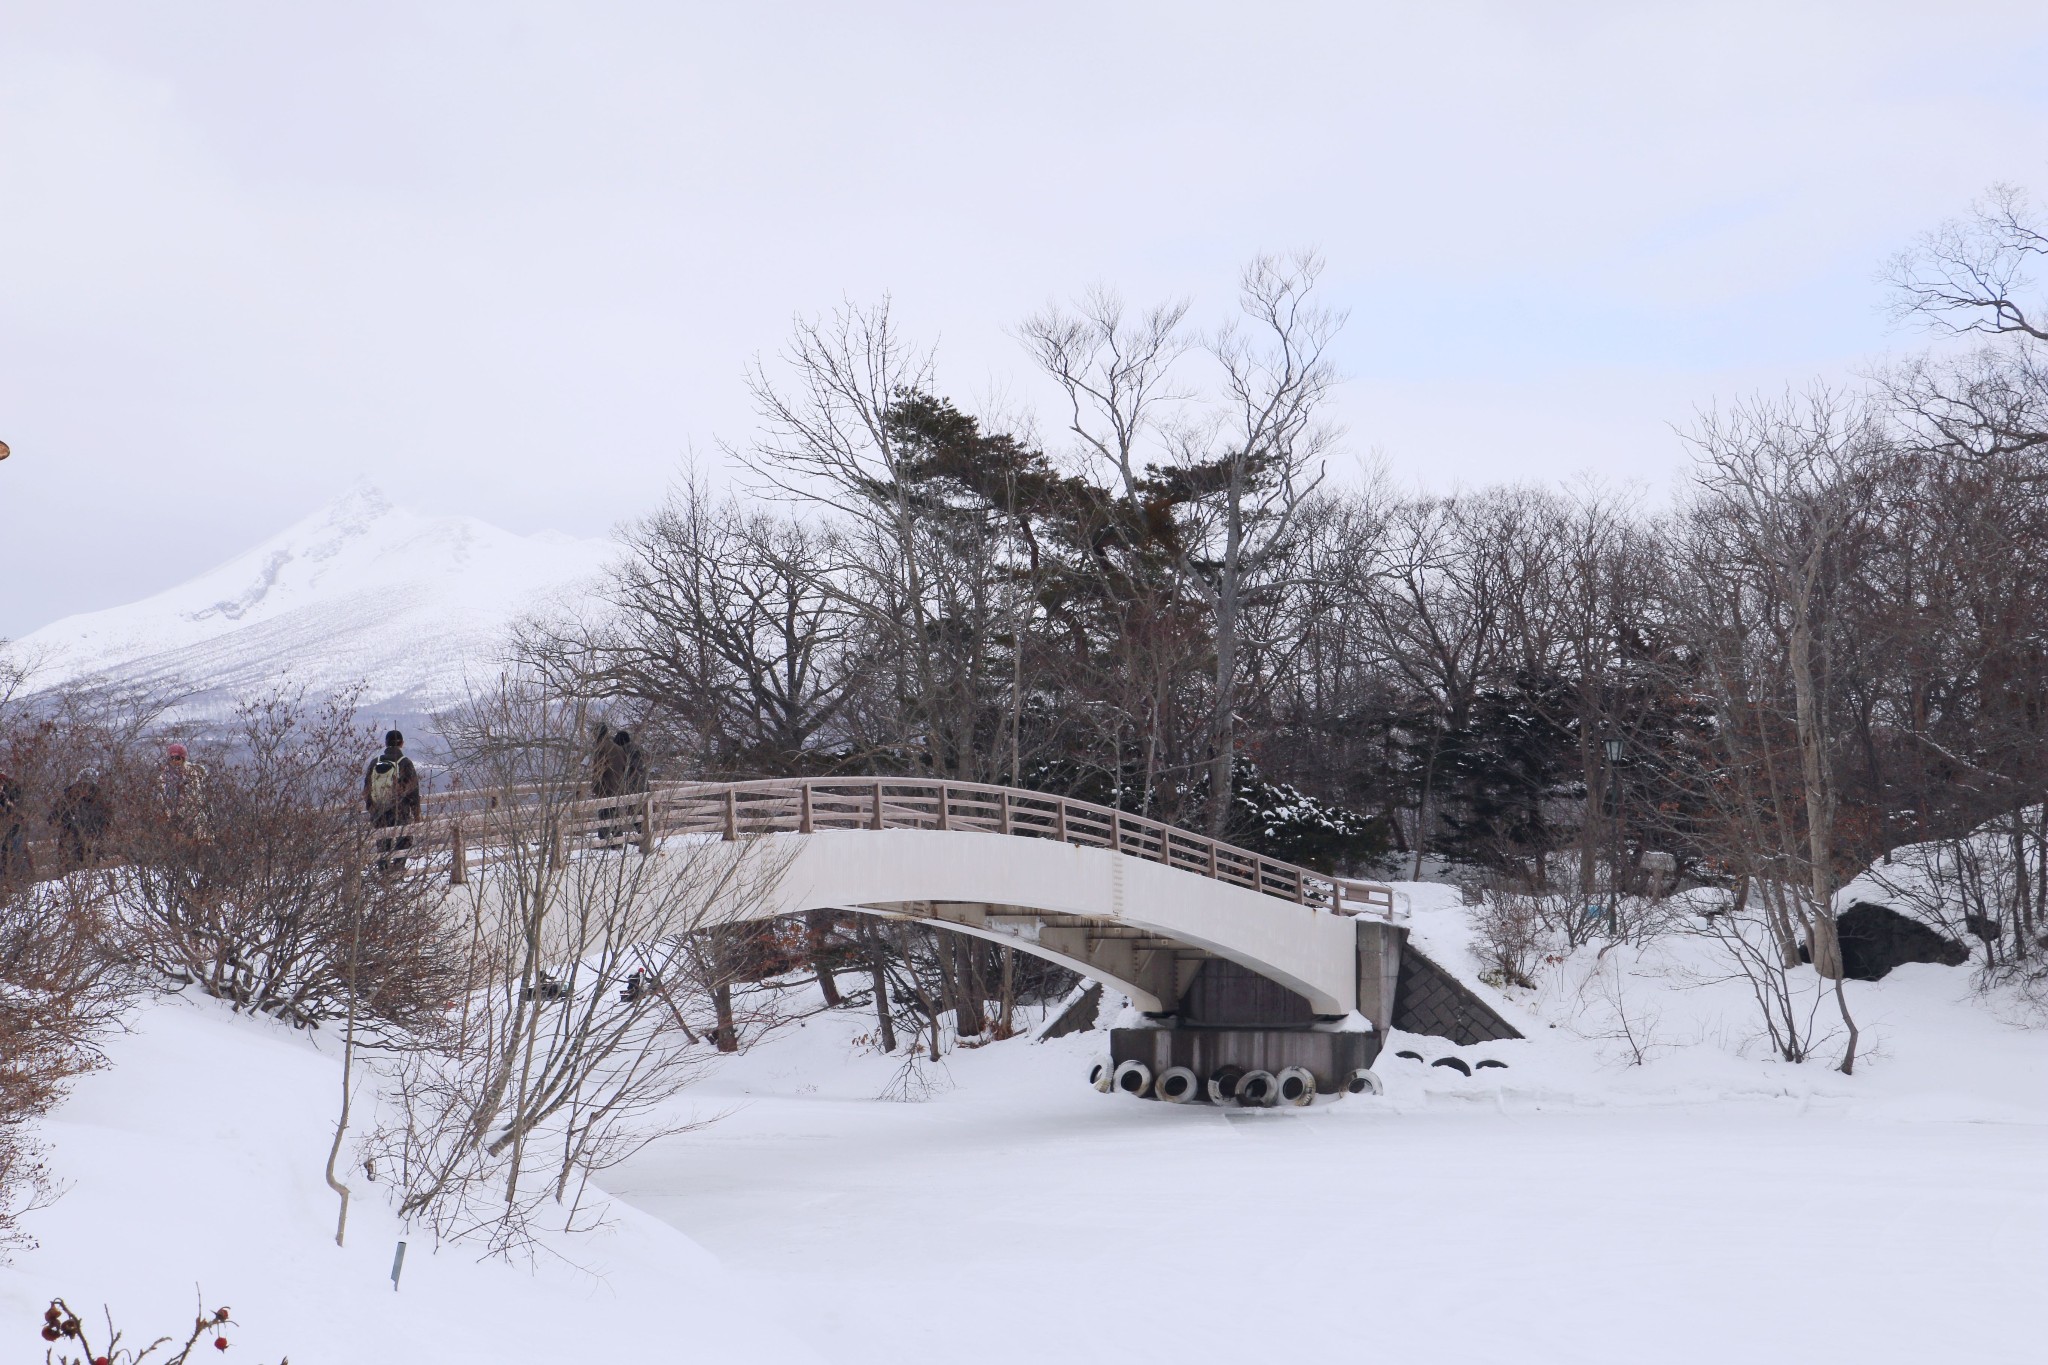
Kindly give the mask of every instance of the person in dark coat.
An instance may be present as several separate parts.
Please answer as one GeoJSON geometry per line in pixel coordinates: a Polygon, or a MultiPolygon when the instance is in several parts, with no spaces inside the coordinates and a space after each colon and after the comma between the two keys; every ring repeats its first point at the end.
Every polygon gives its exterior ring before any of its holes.
{"type": "Polygon", "coordinates": [[[4,769],[0,769],[0,893],[16,877],[27,878],[32,876],[33,868],[23,831],[23,791],[19,783],[4,769]]]}
{"type": "Polygon", "coordinates": [[[627,795],[645,794],[649,789],[649,774],[644,750],[627,731],[621,730],[615,735],[615,743],[625,751],[621,791],[627,795]]]}
{"type": "MultiPolygon", "coordinates": [[[[628,734],[624,731],[614,731],[600,723],[600,740],[593,755],[593,769],[590,788],[592,798],[615,798],[625,793],[630,759],[628,734]]],[[[599,828],[597,832],[600,842],[609,842],[620,832],[617,822],[621,807],[614,803],[598,809],[599,828]]]]}
{"type": "Polygon", "coordinates": [[[49,815],[49,822],[57,828],[60,865],[67,871],[81,867],[98,860],[111,819],[111,807],[101,787],[96,770],[86,769],[64,789],[49,815]]]}
{"type": "MultiPolygon", "coordinates": [[[[417,822],[421,812],[421,786],[416,766],[403,752],[404,738],[403,733],[395,729],[386,733],[384,750],[370,761],[364,774],[364,800],[372,828],[398,828],[417,822]]],[[[406,859],[402,856],[391,856],[411,847],[411,838],[404,836],[381,838],[377,844],[379,870],[403,869],[406,859]]]]}

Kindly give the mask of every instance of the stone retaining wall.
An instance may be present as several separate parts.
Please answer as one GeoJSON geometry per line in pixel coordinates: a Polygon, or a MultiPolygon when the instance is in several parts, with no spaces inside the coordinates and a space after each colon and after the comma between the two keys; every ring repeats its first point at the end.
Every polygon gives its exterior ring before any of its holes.
{"type": "Polygon", "coordinates": [[[1393,1014],[1393,1026],[1403,1031],[1446,1038],[1460,1046],[1524,1037],[1450,973],[1422,953],[1411,940],[1401,945],[1399,972],[1393,1014]]]}

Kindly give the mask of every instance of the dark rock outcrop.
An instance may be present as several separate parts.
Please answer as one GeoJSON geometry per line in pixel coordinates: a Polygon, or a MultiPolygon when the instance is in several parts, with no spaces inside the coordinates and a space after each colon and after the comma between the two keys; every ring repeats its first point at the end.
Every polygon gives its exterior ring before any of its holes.
{"type": "Polygon", "coordinates": [[[1927,962],[1959,967],[1970,961],[1967,948],[1921,922],[1882,905],[1858,901],[1840,915],[1837,922],[1845,974],[1850,979],[1876,981],[1904,963],[1927,962]]]}

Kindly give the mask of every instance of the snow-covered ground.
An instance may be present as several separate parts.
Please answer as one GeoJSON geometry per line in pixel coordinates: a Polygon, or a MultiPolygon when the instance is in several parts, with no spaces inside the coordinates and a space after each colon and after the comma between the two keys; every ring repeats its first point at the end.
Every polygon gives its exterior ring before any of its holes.
{"type": "MultiPolygon", "coordinates": [[[[399,1226],[373,1196],[357,1199],[347,1251],[331,1246],[333,1200],[320,1182],[337,1079],[330,1046],[193,1001],[154,1005],[48,1126],[57,1166],[74,1188],[32,1226],[44,1243],[0,1275],[4,1339],[24,1341],[48,1293],[116,1305],[126,1321],[178,1322],[198,1282],[246,1323],[233,1358],[294,1361],[731,1360],[1211,1361],[1257,1359],[1591,1362],[2037,1361],[2039,1272],[2048,1254],[2048,1037],[1973,997],[1968,969],[1913,965],[1851,991],[1869,1050],[1855,1077],[1759,1054],[1738,993],[1713,983],[1697,939],[1559,964],[1535,991],[1495,1000],[1531,1037],[1471,1048],[1396,1034],[1381,1064],[1387,1095],[1256,1114],[1097,1095],[1083,1080],[1101,1034],[960,1050],[945,1060],[937,1093],[919,1104],[883,1100],[901,1064],[864,1048],[865,1013],[821,1015],[719,1065],[679,1109],[720,1121],[656,1144],[611,1177],[616,1227],[521,1270],[414,1243],[398,1295],[385,1279],[399,1226]],[[1614,998],[1656,1035],[1644,1066],[1610,1034],[1614,998]],[[1400,1050],[1508,1061],[1470,1076],[1392,1057],[1400,1050]]],[[[1418,937],[1444,965],[1468,975],[1463,920],[1447,888],[1409,887],[1418,937]]]]}
{"type": "Polygon", "coordinates": [[[231,1307],[238,1322],[228,1360],[273,1364],[287,1353],[295,1365],[622,1360],[814,1361],[813,1350],[780,1327],[781,1307],[726,1271],[693,1240],[625,1206],[598,1236],[549,1245],[535,1268],[482,1261],[463,1247],[440,1249],[407,1232],[357,1172],[346,1248],[333,1245],[336,1199],[322,1181],[341,1075],[334,1044],[200,1000],[172,999],[141,1010],[130,1033],[110,1039],[111,1067],[84,1079],[45,1129],[54,1168],[71,1189],[28,1225],[41,1244],[0,1271],[0,1361],[41,1359],[29,1349],[47,1299],[58,1294],[95,1321],[102,1303],[136,1344],[189,1325],[196,1296],[231,1307]],[[410,1242],[398,1292],[387,1277],[400,1238],[410,1242]]]}
{"type": "Polygon", "coordinates": [[[608,543],[551,533],[519,536],[469,517],[428,517],[395,505],[375,488],[360,484],[340,500],[191,581],[135,603],[58,620],[15,642],[15,655],[35,668],[31,684],[43,687],[94,677],[192,694],[181,715],[214,716],[238,699],[267,690],[287,678],[321,696],[361,682],[373,721],[424,714],[460,699],[467,679],[487,680],[495,674],[511,622],[558,599],[577,596],[616,552],[608,543]]]}

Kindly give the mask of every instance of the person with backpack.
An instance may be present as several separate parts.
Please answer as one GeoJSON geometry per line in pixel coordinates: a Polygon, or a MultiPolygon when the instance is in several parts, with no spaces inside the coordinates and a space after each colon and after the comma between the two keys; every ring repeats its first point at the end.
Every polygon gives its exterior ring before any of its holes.
{"type": "MultiPolygon", "coordinates": [[[[395,729],[386,733],[384,750],[371,760],[365,772],[364,785],[365,804],[373,828],[399,828],[414,823],[420,818],[421,798],[419,775],[411,759],[403,753],[404,735],[395,729]]],[[[408,836],[379,838],[377,866],[380,871],[404,868],[406,860],[401,851],[411,848],[412,841],[408,836]]]]}

